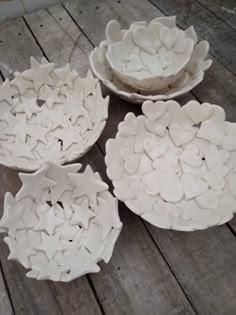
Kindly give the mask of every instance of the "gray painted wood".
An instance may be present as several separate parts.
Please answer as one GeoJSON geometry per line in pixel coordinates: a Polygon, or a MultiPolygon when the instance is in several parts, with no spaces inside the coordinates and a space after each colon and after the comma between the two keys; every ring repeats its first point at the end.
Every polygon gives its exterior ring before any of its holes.
{"type": "Polygon", "coordinates": [[[196,0],[199,2],[203,5],[209,10],[215,14],[215,15],[224,20],[224,22],[228,24],[233,28],[236,30],[236,4],[234,0],[196,0]]]}
{"type": "Polygon", "coordinates": [[[207,9],[200,4],[194,0],[150,0],[153,4],[157,6],[164,14],[169,15],[177,15],[177,22],[180,27],[187,28],[193,24],[200,38],[208,40],[211,46],[211,53],[215,58],[229,69],[232,73],[236,74],[236,46],[234,38],[235,38],[235,31],[223,21],[207,9]]]}
{"type": "Polygon", "coordinates": [[[236,305],[235,293],[236,291],[236,269],[235,265],[236,257],[236,242],[234,237],[230,231],[224,226],[212,228],[208,230],[196,232],[186,233],[158,229],[147,223],[146,223],[159,247],[184,289],[187,293],[198,314],[204,315],[209,314],[220,315],[224,314],[231,315],[235,315],[236,305]]]}

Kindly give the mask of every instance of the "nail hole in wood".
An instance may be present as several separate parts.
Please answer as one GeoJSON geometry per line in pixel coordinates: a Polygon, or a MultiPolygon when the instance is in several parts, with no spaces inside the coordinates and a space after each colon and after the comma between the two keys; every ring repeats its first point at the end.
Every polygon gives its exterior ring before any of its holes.
{"type": "Polygon", "coordinates": [[[0,39],[0,43],[3,43],[2,39],[1,41],[0,39]]]}
{"type": "Polygon", "coordinates": [[[82,11],[79,11],[80,14],[82,14],[82,11]]]}
{"type": "Polygon", "coordinates": [[[117,270],[120,270],[120,267],[117,267],[117,270]]]}
{"type": "Polygon", "coordinates": [[[119,0],[116,2],[121,3],[121,1],[119,0]]]}
{"type": "Polygon", "coordinates": [[[62,20],[61,16],[59,19],[60,20],[62,20]]]}
{"type": "Polygon", "coordinates": [[[100,8],[98,7],[97,5],[95,8],[96,10],[100,8]]]}
{"type": "Polygon", "coordinates": [[[42,23],[41,25],[40,23],[40,27],[43,27],[42,23]]]}
{"type": "Polygon", "coordinates": [[[20,36],[23,34],[19,33],[17,34],[20,36]]]}

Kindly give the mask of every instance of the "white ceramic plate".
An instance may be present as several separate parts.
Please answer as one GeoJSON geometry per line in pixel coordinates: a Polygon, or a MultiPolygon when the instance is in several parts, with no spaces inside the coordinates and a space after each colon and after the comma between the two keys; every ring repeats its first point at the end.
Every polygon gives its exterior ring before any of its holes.
{"type": "Polygon", "coordinates": [[[1,232],[9,234],[4,239],[10,250],[9,259],[16,260],[29,270],[26,276],[37,279],[69,282],[87,273],[100,271],[98,264],[103,259],[107,264],[112,256],[113,249],[122,227],[118,213],[118,200],[109,193],[107,184],[101,180],[99,174],[92,171],[91,167],[87,166],[84,172],[77,173],[82,164],[75,164],[63,166],[49,162],[33,174],[18,174],[22,182],[22,186],[14,198],[9,192],[5,195],[3,216],[0,221],[1,232]]]}
{"type": "MultiPolygon", "coordinates": [[[[124,74],[119,78],[112,70],[106,57],[107,52],[110,45],[113,46],[121,42],[128,33],[137,31],[137,29],[144,28],[150,28],[151,25],[157,24],[170,29],[176,28],[176,20],[175,16],[169,17],[162,17],[154,19],[148,24],[145,22],[136,22],[131,24],[129,30],[121,30],[120,24],[116,21],[109,22],[106,29],[106,40],[102,41],[99,46],[94,49],[90,55],[90,64],[93,71],[96,76],[109,90],[130,102],[142,104],[146,100],[150,100],[154,101],[161,100],[166,100],[175,98],[188,92],[201,82],[204,77],[204,73],[210,66],[212,62],[211,60],[205,60],[209,50],[209,45],[207,41],[202,41],[197,44],[197,36],[193,27],[189,28],[183,32],[184,36],[194,42],[194,48],[190,59],[185,67],[184,71],[180,72],[178,79],[173,82],[171,80],[167,87],[160,90],[160,88],[163,84],[163,79],[160,80],[159,89],[153,92],[153,88],[159,81],[152,78],[152,82],[147,82],[152,91],[147,91],[147,85],[144,92],[141,85],[139,89],[127,84],[128,81],[120,80],[120,78],[124,79],[124,74]]],[[[136,65],[135,67],[141,63],[132,57],[131,63],[136,65]]],[[[166,53],[163,57],[169,58],[166,53]]],[[[131,47],[126,46],[126,50],[131,47]]],[[[148,59],[151,63],[155,63],[149,60],[152,56],[148,59]]],[[[151,36],[149,41],[151,42],[151,36]]]]}
{"type": "Polygon", "coordinates": [[[103,98],[101,92],[100,84],[89,72],[86,78],[81,79],[75,70],[71,70],[69,64],[62,68],[55,68],[54,63],[48,63],[43,57],[40,65],[34,58],[31,58],[31,68],[21,73],[15,72],[15,78],[11,81],[6,80],[0,87],[0,163],[6,166],[26,171],[32,171],[37,169],[46,161],[54,161],[60,164],[63,164],[77,159],[86,153],[98,139],[105,125],[108,114],[108,109],[109,97],[103,98]]]}
{"type": "Polygon", "coordinates": [[[236,210],[236,124],[225,121],[225,111],[219,106],[206,103],[201,104],[192,100],[182,107],[175,101],[157,102],[145,101],[142,107],[144,115],[136,116],[132,113],[128,113],[123,121],[119,125],[116,137],[107,141],[105,159],[107,167],[107,175],[112,180],[116,197],[125,203],[128,208],[149,222],[161,228],[189,231],[207,228],[216,225],[222,224],[230,220],[236,210]]]}

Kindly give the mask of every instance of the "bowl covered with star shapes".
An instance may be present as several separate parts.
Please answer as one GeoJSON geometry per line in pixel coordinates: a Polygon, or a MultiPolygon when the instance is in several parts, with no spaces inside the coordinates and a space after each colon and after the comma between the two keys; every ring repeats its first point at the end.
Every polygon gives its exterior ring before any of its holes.
{"type": "Polygon", "coordinates": [[[14,73],[14,79],[10,81],[8,79],[0,85],[0,163],[6,166],[25,171],[33,171],[38,169],[46,161],[53,161],[60,164],[72,161],[80,157],[87,152],[98,139],[105,125],[108,114],[108,109],[109,97],[103,98],[99,82],[88,72],[87,77],[81,79],[75,70],[71,70],[69,63],[61,68],[55,68],[55,63],[50,63],[43,57],[40,63],[31,56],[31,68],[21,73],[17,72],[14,73]]]}
{"type": "Polygon", "coordinates": [[[10,192],[5,195],[3,216],[0,221],[0,231],[7,234],[4,239],[10,250],[8,258],[17,261],[29,270],[26,276],[40,280],[47,280],[69,282],[85,274],[100,271],[98,264],[103,259],[107,264],[112,256],[113,249],[122,227],[118,212],[118,200],[112,196],[108,189],[108,185],[102,181],[99,173],[94,173],[89,164],[83,172],[78,172],[82,164],[75,164],[64,166],[50,162],[48,162],[34,173],[30,174],[19,173],[22,182],[22,186],[14,198],[10,192]]]}

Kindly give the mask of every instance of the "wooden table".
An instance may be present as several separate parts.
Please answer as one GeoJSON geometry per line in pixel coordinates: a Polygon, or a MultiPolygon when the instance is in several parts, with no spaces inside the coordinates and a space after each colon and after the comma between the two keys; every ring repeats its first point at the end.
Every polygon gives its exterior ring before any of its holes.
{"type": "MultiPolygon", "coordinates": [[[[101,263],[102,271],[97,274],[90,274],[68,284],[39,281],[26,278],[24,269],[19,263],[7,260],[8,250],[1,235],[0,268],[0,315],[17,314],[29,315],[82,314],[138,314],[142,315],[203,314],[236,315],[236,219],[225,225],[204,231],[184,233],[159,229],[142,220],[126,208],[124,204],[120,203],[120,216],[125,225],[115,248],[113,257],[108,265],[101,263]]],[[[83,76],[89,67],[88,54],[104,37],[105,26],[110,19],[118,19],[124,27],[137,20],[148,20],[161,15],[177,15],[178,26],[185,28],[193,24],[200,39],[207,39],[210,43],[213,66],[207,71],[204,82],[179,100],[183,104],[191,98],[218,104],[225,108],[228,120],[236,122],[236,52],[235,37],[236,31],[235,4],[233,0],[223,2],[218,0],[90,0],[73,0],[61,5],[33,13],[0,26],[0,74],[2,79],[12,76],[12,72],[25,70],[29,65],[29,59],[31,55],[37,58],[44,56],[58,65],[64,65],[67,61],[83,76]]],[[[105,173],[104,155],[106,139],[114,136],[117,130],[117,125],[129,110],[139,114],[140,108],[111,95],[109,118],[105,129],[97,144],[93,148],[81,161],[85,164],[90,164],[112,186],[105,173]]],[[[14,194],[19,188],[20,184],[16,171],[0,166],[0,197],[2,206],[5,192],[10,191],[14,194]]]]}

